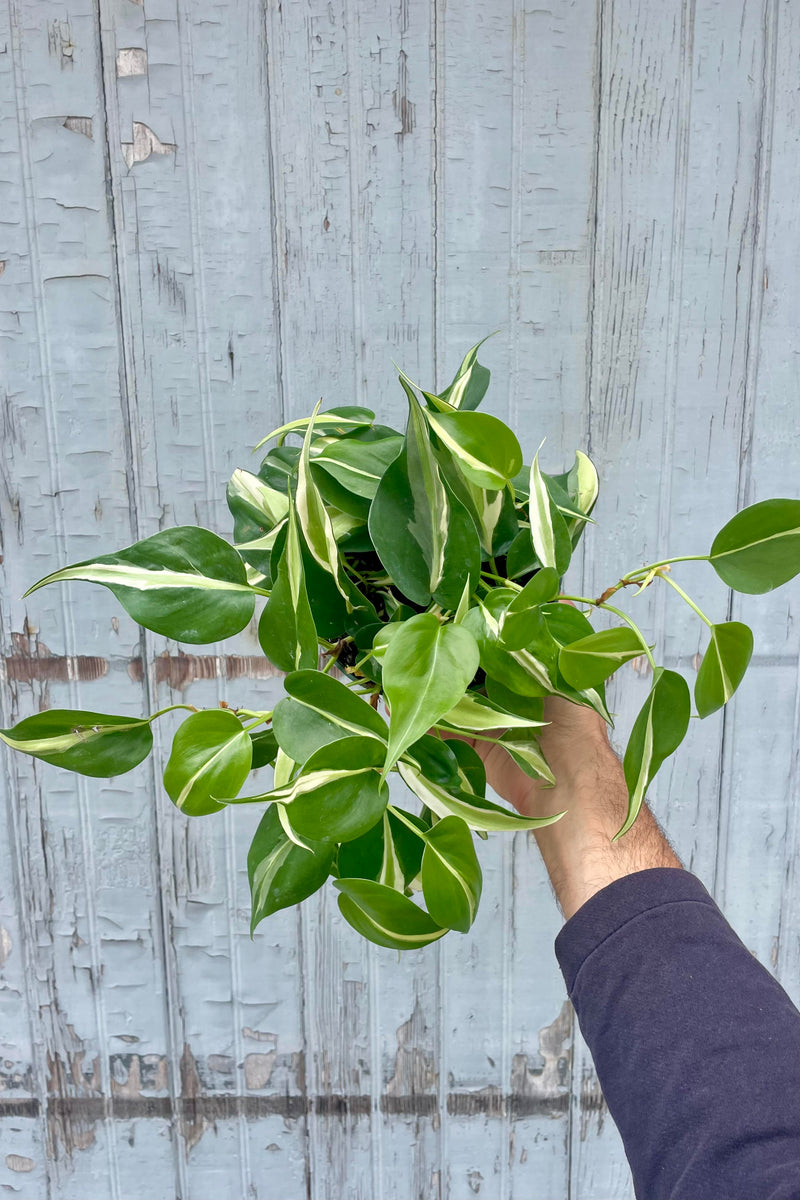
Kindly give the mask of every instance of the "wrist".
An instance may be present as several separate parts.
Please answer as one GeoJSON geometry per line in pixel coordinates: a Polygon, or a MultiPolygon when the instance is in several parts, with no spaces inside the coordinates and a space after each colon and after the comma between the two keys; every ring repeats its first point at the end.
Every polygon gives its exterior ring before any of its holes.
{"type": "Polygon", "coordinates": [[[591,748],[585,748],[568,763],[552,764],[557,786],[546,789],[534,783],[525,808],[533,816],[568,810],[558,822],[534,831],[560,907],[567,920],[595,893],[623,876],[652,867],[682,867],[649,809],[645,804],[631,829],[616,844],[611,841],[624,822],[628,805],[628,794],[622,765],[606,741],[591,748]]]}

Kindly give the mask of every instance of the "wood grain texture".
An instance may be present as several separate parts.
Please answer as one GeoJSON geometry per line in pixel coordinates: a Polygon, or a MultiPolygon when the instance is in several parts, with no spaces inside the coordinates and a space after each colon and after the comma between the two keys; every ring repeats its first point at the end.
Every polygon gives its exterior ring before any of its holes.
{"type": "MultiPolygon", "coordinates": [[[[279,697],[280,680],[261,658],[254,625],[225,645],[188,649],[139,629],[105,590],[77,583],[19,597],[45,571],[185,522],[230,534],[224,483],[270,426],[324,404],[366,403],[395,425],[406,418],[391,359],[424,385],[447,383],[466,347],[497,328],[481,356],[495,375],[487,407],[516,426],[528,459],[545,436],[544,467],[560,471],[584,448],[601,469],[597,521],[567,579],[571,588],[595,595],[627,569],[674,551],[701,552],[736,507],[798,489],[798,95],[795,82],[800,20],[793,0],[552,0],[551,4],[353,0],[61,0],[11,0],[0,16],[0,330],[0,720],[5,725],[40,709],[73,706],[139,714],[174,702],[255,704],[279,697]]],[[[402,957],[363,943],[341,919],[329,889],[300,910],[273,915],[250,941],[246,854],[258,813],[187,820],[167,800],[159,778],[179,716],[159,721],[155,759],[117,781],[89,781],[3,753],[0,855],[0,1184],[22,1200],[108,1199],[408,1200],[630,1197],[630,1173],[551,950],[560,921],[533,837],[495,835],[480,845],[485,897],[473,932],[402,957]]],[[[674,572],[710,617],[746,620],[756,632],[754,665],[731,706],[698,722],[649,797],[680,857],[708,886],[751,951],[800,999],[797,588],[735,600],[702,563],[674,572]]],[[[622,600],[691,685],[705,646],[704,628],[668,588],[622,600]]],[[[609,693],[620,751],[650,682],[638,661],[620,672],[609,693]]]]}

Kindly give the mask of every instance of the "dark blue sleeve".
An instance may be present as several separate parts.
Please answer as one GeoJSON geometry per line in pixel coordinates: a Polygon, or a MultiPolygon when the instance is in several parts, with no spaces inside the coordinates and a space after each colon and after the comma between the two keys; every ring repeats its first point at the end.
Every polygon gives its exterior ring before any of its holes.
{"type": "Polygon", "coordinates": [[[633,1176],[635,1195],[645,1200],[800,1200],[800,1015],[787,994],[740,940],[697,876],[679,868],[652,868],[621,878],[594,895],[566,922],[555,941],[556,954],[609,1110],[619,1130],[633,1176]]]}

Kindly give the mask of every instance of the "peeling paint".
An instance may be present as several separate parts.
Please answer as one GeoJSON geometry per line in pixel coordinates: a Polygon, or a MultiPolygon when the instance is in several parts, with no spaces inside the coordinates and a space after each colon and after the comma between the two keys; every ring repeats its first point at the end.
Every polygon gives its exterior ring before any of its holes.
{"type": "Polygon", "coordinates": [[[401,49],[398,56],[398,80],[396,89],[393,94],[393,105],[395,114],[400,122],[400,129],[396,133],[396,139],[399,146],[405,136],[413,131],[415,118],[414,105],[408,100],[408,57],[405,51],[401,49]]]}
{"type": "Polygon", "coordinates": [[[15,1172],[24,1173],[28,1173],[34,1170],[35,1166],[35,1161],[29,1157],[13,1154],[8,1154],[5,1158],[5,1163],[8,1169],[15,1172]]]}
{"type": "Polygon", "coordinates": [[[11,953],[12,947],[12,940],[9,931],[4,927],[0,926],[0,967],[4,965],[11,953]]]}
{"type": "Polygon", "coordinates": [[[148,160],[152,155],[164,155],[176,153],[177,148],[176,144],[162,141],[146,124],[139,122],[133,122],[133,142],[121,142],[121,147],[124,160],[128,168],[132,168],[134,164],[148,160]]]}
{"type": "Polygon", "coordinates": [[[430,1045],[431,1031],[426,1024],[420,1000],[417,995],[414,1009],[409,1019],[397,1029],[397,1049],[393,1074],[386,1084],[385,1095],[394,1099],[402,1097],[413,1108],[415,1097],[421,1094],[436,1094],[438,1075],[435,1071],[433,1053],[426,1047],[430,1045]]]}
{"type": "Polygon", "coordinates": [[[512,1061],[510,1088],[513,1102],[546,1101],[560,1098],[569,1094],[572,1062],[572,1047],[573,1009],[569,1000],[565,1000],[556,1020],[539,1030],[539,1051],[543,1061],[543,1066],[530,1067],[527,1054],[514,1054],[512,1061]]]}
{"type": "Polygon", "coordinates": [[[81,116],[67,116],[63,122],[63,127],[68,130],[85,136],[93,141],[93,118],[81,116]]]}
{"type": "Polygon", "coordinates": [[[118,77],[140,76],[147,74],[148,64],[147,50],[139,47],[128,47],[117,50],[116,71],[118,77]]]}
{"type": "Polygon", "coordinates": [[[245,1078],[245,1087],[250,1091],[263,1089],[267,1086],[271,1078],[277,1056],[277,1051],[273,1050],[266,1053],[251,1053],[245,1056],[244,1062],[245,1078]]]}

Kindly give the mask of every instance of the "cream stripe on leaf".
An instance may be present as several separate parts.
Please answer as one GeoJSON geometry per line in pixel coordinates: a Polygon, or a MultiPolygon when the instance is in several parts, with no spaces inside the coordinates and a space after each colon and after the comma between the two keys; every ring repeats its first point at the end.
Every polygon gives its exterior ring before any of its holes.
{"type": "Polygon", "coordinates": [[[192,714],[179,727],[174,737],[170,757],[164,772],[164,787],[174,804],[187,815],[198,816],[220,811],[224,806],[219,798],[236,796],[252,767],[252,741],[233,712],[222,710],[208,710],[192,714]]]}
{"type": "Polygon", "coordinates": [[[109,588],[133,619],[152,631],[183,642],[201,644],[225,639],[241,631],[253,616],[255,595],[248,583],[245,564],[235,549],[211,531],[199,527],[181,526],[158,533],[114,554],[101,556],[56,571],[39,581],[26,592],[27,596],[49,583],[75,579],[99,583],[109,588]]]}
{"type": "Polygon", "coordinates": [[[346,920],[363,936],[381,946],[393,949],[404,950],[421,948],[443,936],[448,930],[439,926],[425,911],[399,892],[378,882],[360,879],[337,879],[333,886],[340,892],[339,908],[346,920]]]}
{"type": "Polygon", "coordinates": [[[298,464],[296,504],[300,527],[310,552],[319,565],[332,576],[339,591],[345,600],[348,613],[353,611],[350,592],[344,585],[340,577],[341,570],[336,539],[330,516],[311,473],[310,462],[310,447],[320,403],[318,402],[306,431],[298,464]]]}
{"type": "Polygon", "coordinates": [[[715,537],[710,550],[709,561],[719,576],[730,587],[746,594],[762,594],[786,583],[800,572],[800,500],[775,498],[756,503],[736,514],[715,537]]]}
{"type": "Polygon", "coordinates": [[[623,766],[629,797],[628,811],[624,823],[611,841],[621,838],[632,826],[640,810],[650,783],[664,761],[677,749],[687,732],[691,713],[689,688],[682,675],[659,666],[654,672],[651,690],[633,725],[624,757],[623,766]]]}
{"type": "Polygon", "coordinates": [[[154,745],[149,720],[78,710],[57,710],[45,711],[26,718],[10,729],[0,730],[0,739],[13,749],[30,755],[52,765],[92,777],[107,778],[119,775],[131,770],[147,757],[154,745]]]}

